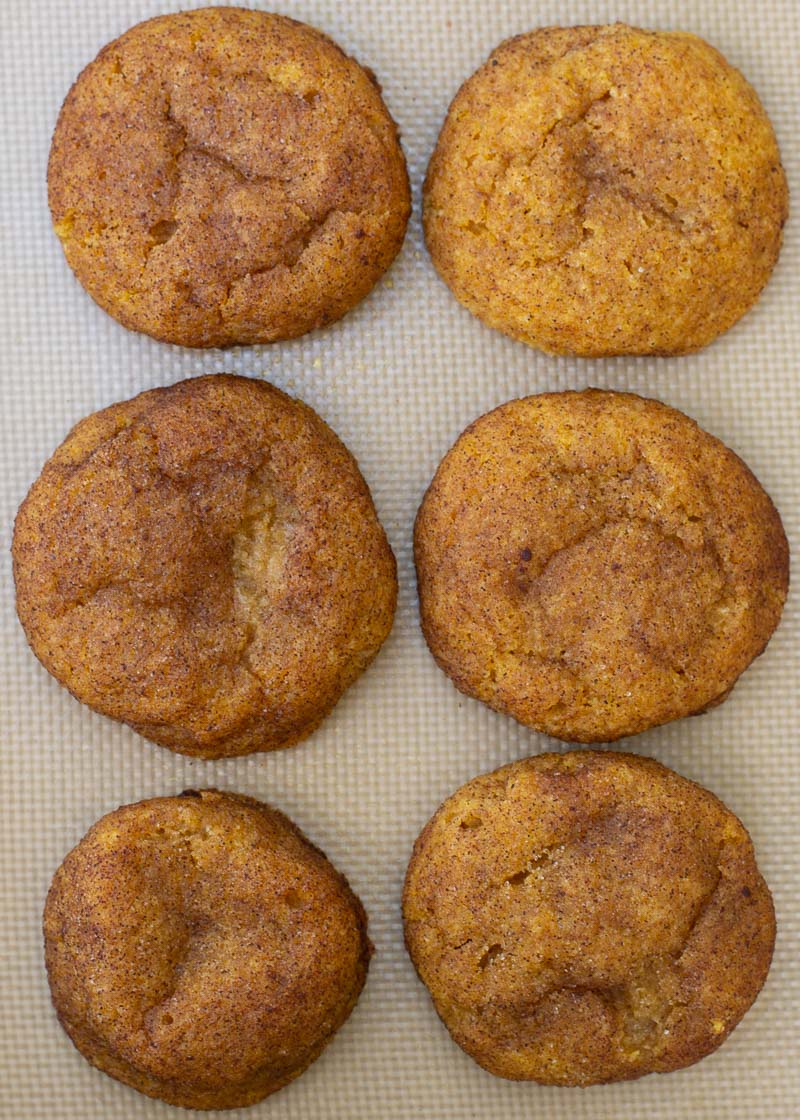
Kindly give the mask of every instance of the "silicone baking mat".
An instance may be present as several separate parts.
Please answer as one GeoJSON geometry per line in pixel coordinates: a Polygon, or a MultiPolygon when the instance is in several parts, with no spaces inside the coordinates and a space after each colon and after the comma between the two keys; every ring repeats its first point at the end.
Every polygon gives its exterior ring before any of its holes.
{"type": "Polygon", "coordinates": [[[755,85],[775,125],[795,196],[800,197],[797,121],[800,3],[741,0],[625,2],[480,0],[284,0],[279,10],[322,28],[377,74],[402,132],[416,203],[405,246],[396,264],[365,302],[336,326],[287,344],[222,352],[183,350],[129,333],[99,310],[73,279],[49,223],[44,179],[50,138],[60,104],[76,74],[105,43],[141,19],[180,7],[168,0],[0,0],[2,112],[2,373],[0,467],[2,502],[2,780],[0,1116],[17,1120],[139,1120],[178,1114],[93,1070],[70,1045],[51,1010],[42,961],[40,915],[52,871],[96,818],[122,803],[208,784],[272,801],[291,815],[347,875],[368,909],[376,951],[366,989],[353,1015],[321,1059],[296,1084],[237,1116],[275,1120],[469,1120],[732,1118],[787,1120],[800,1114],[800,1055],[797,1048],[798,964],[798,616],[795,595],[765,655],[747,672],[727,702],[702,718],[685,720],[626,741],[621,746],[654,757],[714,790],[748,825],[777,905],[779,932],[773,970],[754,1008],[720,1051],[687,1071],[583,1091],[503,1082],[480,1070],[449,1040],[403,950],[399,898],[412,840],[443,798],[474,774],[559,745],[459,695],[434,665],[419,630],[411,550],[412,518],[438,461],[467,422],[501,402],[531,392],[597,385],[653,395],[687,412],[741,454],[773,497],[797,546],[800,470],[798,226],[790,221],[779,265],[758,306],[734,329],[701,354],[673,359],[574,360],[544,356],[485,328],[459,306],[432,270],[420,233],[419,194],[424,169],[451,96],[501,39],[541,24],[624,21],[647,27],[689,29],[713,42],[755,85]],[[358,457],[399,561],[400,605],[393,633],[380,656],[308,743],[285,752],[211,764],[178,757],[79,705],[37,664],[15,619],[8,547],[14,512],[45,460],[77,419],[101,406],[189,376],[223,370],[266,378],[313,405],[358,457]]]}

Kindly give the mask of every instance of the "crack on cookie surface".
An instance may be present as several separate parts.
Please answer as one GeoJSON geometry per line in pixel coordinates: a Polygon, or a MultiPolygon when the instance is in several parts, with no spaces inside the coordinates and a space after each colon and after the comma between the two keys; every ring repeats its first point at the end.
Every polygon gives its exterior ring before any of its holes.
{"type": "Polygon", "coordinates": [[[44,917],[48,977],[60,1019],[81,1053],[101,1070],[147,1094],[189,1108],[229,1108],[254,1103],[300,1074],[317,1056],[350,1013],[363,985],[370,955],[364,910],[344,879],[285,816],[251,799],[204,789],[191,798],[161,798],[120,809],[101,820],[65,860],[52,882],[44,917]]]}
{"type": "Polygon", "coordinates": [[[501,1076],[561,1084],[589,1084],[682,1067],[714,1049],[755,998],[768,969],[774,931],[771,905],[743,827],[713,796],[648,759],[605,752],[574,751],[564,755],[539,755],[472,781],[445,802],[417,840],[407,874],[403,900],[406,942],[416,967],[454,1039],[484,1067],[501,1076]],[[483,819],[479,831],[460,828],[465,812],[483,819]]]}
{"type": "Polygon", "coordinates": [[[218,375],[155,391],[87,419],[78,426],[47,466],[18,517],[14,545],[19,612],[33,648],[48,669],[81,700],[174,749],[210,758],[288,746],[309,735],[376,653],[390,627],[396,585],[393,560],[356,462],[312,411],[263,383],[218,375]]]}
{"type": "Polygon", "coordinates": [[[785,536],[773,506],[750,473],[730,451],[676,411],[631,395],[587,392],[543,395],[509,403],[472,424],[445,457],[420,508],[414,535],[422,624],[433,655],[460,689],[531,726],[569,740],[602,742],[704,709],[713,698],[724,695],[764,645],[779,619],[788,576],[785,536]]]}
{"type": "Polygon", "coordinates": [[[684,33],[645,32],[618,24],[603,28],[547,28],[504,42],[455,96],[429,166],[424,195],[425,236],[438,272],[463,304],[490,325],[548,352],[594,356],[628,353],[678,354],[700,348],[735,322],[757,298],[776,261],[787,210],[787,189],[772,128],[750,87],[709,44],[684,33]]]}
{"type": "Polygon", "coordinates": [[[407,175],[395,128],[374,82],[327,38],[295,22],[263,13],[211,9],[151,20],[130,30],[111,47],[129,58],[131,77],[117,72],[109,47],[84,71],[65,102],[53,142],[49,174],[51,211],[70,263],[93,297],[126,325],[184,345],[207,346],[271,341],[295,336],[338,318],[368,293],[400,248],[410,206],[407,175]],[[197,46],[206,37],[209,50],[197,46]]]}

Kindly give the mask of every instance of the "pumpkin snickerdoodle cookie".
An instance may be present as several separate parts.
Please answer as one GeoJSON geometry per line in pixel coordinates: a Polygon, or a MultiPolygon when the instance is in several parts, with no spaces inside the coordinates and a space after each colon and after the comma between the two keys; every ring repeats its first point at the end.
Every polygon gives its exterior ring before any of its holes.
{"type": "Polygon", "coordinates": [[[441,462],[416,518],[415,544],[422,626],[431,652],[459,689],[533,728],[570,742],[610,741],[703,710],[723,700],[750,662],[763,651],[780,618],[788,583],[788,546],[779,515],[755,477],[736,455],[685,415],[659,402],[624,393],[588,390],[533,396],[505,404],[471,424],[441,462]]]}
{"type": "Polygon", "coordinates": [[[52,218],[71,268],[93,298],[124,325],[164,341],[199,347],[262,343],[293,337],[337,320],[369,292],[400,250],[410,209],[409,184],[395,125],[383,103],[376,79],[321,32],[288,18],[259,11],[213,7],[155,18],[137,25],[105,47],[75,82],[62,108],[53,139],[47,177],[52,218]]]}
{"type": "Polygon", "coordinates": [[[103,817],[64,860],[51,884],[44,915],[45,954],[52,998],[61,1023],[80,1052],[98,1069],[146,1094],[186,1108],[209,1109],[248,1106],[287,1084],[310,1066],[351,1012],[364,983],[371,951],[365,912],[344,878],[283,814],[251,798],[204,789],[127,805],[103,817]]]}
{"type": "Polygon", "coordinates": [[[334,433],[309,407],[262,381],[214,374],[149,391],[93,414],[78,424],[43,469],[17,515],[13,547],[18,612],[32,648],[47,669],[79,699],[104,714],[127,723],[149,739],[183,753],[214,758],[290,746],[309,735],[376,654],[392,626],[397,594],[395,561],[357,463],[334,433]]]}
{"type": "Polygon", "coordinates": [[[453,1039],[487,1070],[502,1077],[560,1085],[589,1085],[684,1068],[716,1049],[745,1014],[765,982],[772,954],[776,926],[770,893],[757,867],[750,838],[739,820],[712,794],[652,760],[613,752],[579,751],[531,757],[470,781],[444,802],[417,840],[407,874],[403,903],[407,946],[416,967],[453,1039]]]}
{"type": "Polygon", "coordinates": [[[738,320],[756,300],[776,262],[787,212],[787,186],[773,129],[752,87],[715,49],[692,34],[649,31],[617,25],[540,29],[503,42],[459,91],[450,108],[429,167],[424,195],[426,240],[436,268],[459,300],[485,323],[546,352],[587,356],[684,353],[703,347],[738,320]]]}

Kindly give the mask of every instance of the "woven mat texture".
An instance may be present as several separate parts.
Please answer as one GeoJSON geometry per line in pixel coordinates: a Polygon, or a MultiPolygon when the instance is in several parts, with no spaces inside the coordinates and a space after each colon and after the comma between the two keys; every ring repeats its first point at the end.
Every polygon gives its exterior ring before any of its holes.
{"type": "Polygon", "coordinates": [[[798,846],[798,613],[795,595],[766,654],[747,672],[728,701],[705,717],[670,724],[622,744],[657,759],[714,790],[748,825],[778,909],[779,935],[771,977],[753,1009],[719,1052],[687,1071],[577,1091],[503,1082],[483,1072],[450,1041],[402,948],[399,900],[404,871],[415,836],[444,797],[475,774],[557,745],[458,694],[434,665],[419,631],[410,529],[420,499],[442,454],[471,419],[513,396],[592,385],[651,394],[687,412],[743,456],[772,496],[797,548],[800,469],[798,223],[790,220],[779,265],[758,306],[705,352],[675,359],[574,360],[544,356],[485,328],[460,307],[432,270],[421,235],[419,193],[426,164],[452,94],[501,39],[540,24],[624,21],[646,27],[690,30],[710,40],[752,81],[774,123],[795,197],[800,199],[800,136],[797,128],[800,15],[798,0],[606,1],[500,0],[284,0],[281,11],[322,28],[376,73],[401,130],[414,190],[414,212],[402,255],[368,299],[334,327],[287,344],[222,352],[183,350],[128,332],[98,309],[73,279],[50,225],[44,184],[49,143],[60,104],[75,76],[104,44],[141,19],[180,7],[169,0],[0,0],[2,298],[0,488],[2,541],[0,638],[1,783],[0,944],[0,1116],[7,1120],[141,1120],[178,1114],[92,1070],[69,1044],[52,1013],[43,967],[40,922],[47,885],[60,860],[98,817],[122,803],[209,784],[271,801],[291,815],[347,875],[368,909],[376,950],[367,986],[351,1019],[319,1061],[295,1085],[235,1117],[317,1120],[607,1120],[788,1120],[800,1114],[798,846]],[[142,390],[221,369],[268,379],[311,404],[342,437],[360,461],[399,561],[400,603],[394,630],[380,657],[308,743],[287,752],[209,763],[175,756],[76,703],[36,662],[16,621],[8,549],[14,512],[45,460],[79,417],[142,390]]]}

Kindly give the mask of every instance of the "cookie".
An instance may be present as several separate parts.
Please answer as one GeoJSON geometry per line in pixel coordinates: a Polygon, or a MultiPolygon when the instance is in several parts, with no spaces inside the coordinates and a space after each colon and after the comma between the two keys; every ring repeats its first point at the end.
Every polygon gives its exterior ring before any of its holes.
{"type": "Polygon", "coordinates": [[[461,303],[485,323],[548,353],[586,356],[684,353],[702,348],[735,323],[754,304],[777,260],[788,203],[787,186],[773,129],[752,87],[715,49],[690,33],[649,31],[618,25],[542,29],[505,41],[461,88],[450,108],[428,170],[424,194],[426,240],[436,269],[461,303]]]}
{"type": "Polygon", "coordinates": [[[76,426],[43,469],[16,517],[13,550],[18,612],[33,651],[49,671],[82,702],[174,750],[208,759],[288,746],[308,736],[375,655],[391,629],[397,594],[395,561],[356,462],[336,436],[310,408],[263,381],[214,374],[150,391],[91,415],[76,426]]]}
{"type": "Polygon", "coordinates": [[[250,798],[206,789],[121,807],[98,821],[56,871],[43,913],[46,963],[53,1002],[62,1025],[85,1058],[102,1071],[146,1094],[189,1109],[222,1109],[250,1105],[291,1082],[314,1061],[351,1012],[365,981],[371,949],[364,910],[344,878],[281,812],[250,798]]]}
{"type": "Polygon", "coordinates": [[[321,32],[288,18],[259,11],[214,7],[148,19],[106,46],[75,82],[63,105],[53,137],[48,170],[49,201],[54,226],[77,279],[101,307],[127,327],[167,342],[196,347],[265,343],[294,337],[337,320],[370,292],[401,248],[410,209],[408,177],[396,127],[382,100],[377,80],[321,32]]]}
{"type": "Polygon", "coordinates": [[[779,515],[752,473],[734,453],[674,408],[630,394],[590,390],[533,396],[508,403],[472,423],[441,463],[416,517],[415,546],[422,628],[433,656],[460,690],[538,730],[570,742],[610,741],[706,709],[724,699],[744,669],[764,649],[780,617],[788,586],[788,546],[779,515]]]}
{"type": "Polygon", "coordinates": [[[751,840],[739,820],[712,794],[650,759],[610,752],[577,751],[531,757],[470,781],[445,801],[416,842],[406,878],[403,904],[407,948],[438,1012],[456,1042],[484,1068],[500,1077],[559,1085],[591,1085],[684,1068],[718,1048],[745,1014],[766,980],[776,928],[770,893],[756,865],[751,840]]]}

